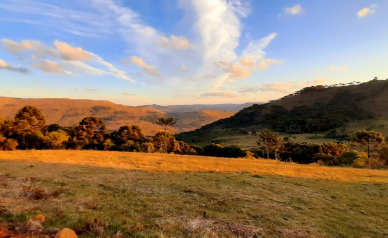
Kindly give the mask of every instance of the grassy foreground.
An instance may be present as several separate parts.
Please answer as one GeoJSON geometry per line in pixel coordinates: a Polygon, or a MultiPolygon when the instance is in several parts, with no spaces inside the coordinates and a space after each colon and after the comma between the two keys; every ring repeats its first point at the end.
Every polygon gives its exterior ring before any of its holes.
{"type": "Polygon", "coordinates": [[[310,165],[300,165],[264,160],[230,159],[206,157],[154,154],[86,151],[18,151],[14,152],[0,152],[0,225],[16,225],[24,222],[38,214],[47,215],[47,220],[43,225],[44,229],[70,227],[81,233],[80,237],[264,237],[388,237],[388,171],[377,171],[346,168],[333,168],[310,165]]]}

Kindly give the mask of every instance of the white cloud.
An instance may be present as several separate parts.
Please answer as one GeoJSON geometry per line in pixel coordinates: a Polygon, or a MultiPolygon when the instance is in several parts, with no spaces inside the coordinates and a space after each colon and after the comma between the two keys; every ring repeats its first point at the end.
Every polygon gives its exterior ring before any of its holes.
{"type": "Polygon", "coordinates": [[[358,11],[357,15],[359,16],[357,17],[364,17],[368,15],[374,14],[375,13],[375,9],[379,6],[375,4],[372,4],[370,7],[364,8],[358,11]]]}
{"type": "Polygon", "coordinates": [[[260,39],[255,41],[251,41],[248,45],[244,50],[242,54],[241,58],[243,61],[247,59],[248,58],[255,63],[260,60],[264,59],[265,55],[265,53],[264,49],[270,44],[272,40],[276,38],[277,34],[278,33],[272,33],[266,37],[260,39]]]}
{"type": "Polygon", "coordinates": [[[238,93],[232,91],[224,90],[225,91],[220,90],[217,90],[213,91],[208,91],[199,95],[202,97],[216,97],[229,98],[233,98],[238,97],[238,93]]]}
{"type": "Polygon", "coordinates": [[[164,48],[174,50],[184,50],[189,49],[193,47],[185,37],[181,36],[182,37],[178,37],[171,34],[170,39],[166,37],[162,36],[160,42],[158,42],[156,43],[164,48]]]}
{"type": "Polygon", "coordinates": [[[99,56],[90,52],[86,51],[79,47],[73,47],[64,42],[58,41],[54,41],[55,48],[46,45],[40,42],[40,41],[24,40],[18,43],[8,39],[1,39],[2,43],[4,44],[4,48],[11,53],[18,55],[22,54],[25,51],[31,51],[37,54],[38,57],[33,56],[32,58],[34,62],[31,65],[46,72],[55,73],[77,74],[81,72],[83,73],[95,75],[111,75],[115,77],[131,81],[134,81],[126,75],[126,72],[118,69],[110,63],[105,61],[99,56]],[[94,61],[108,68],[109,72],[104,70],[95,68],[82,62],[83,61],[94,61]],[[46,57],[47,56],[63,60],[63,62],[56,62],[49,60],[42,60],[39,62],[37,58],[41,59],[46,57]],[[76,72],[68,71],[61,71],[61,65],[70,66],[70,68],[76,69],[76,72]],[[69,62],[73,60],[73,64],[69,62]]]}
{"type": "Polygon", "coordinates": [[[262,92],[274,92],[283,93],[285,94],[292,93],[296,90],[298,90],[302,88],[321,84],[328,83],[330,79],[326,78],[316,78],[316,79],[312,81],[299,82],[278,83],[264,84],[261,86],[257,86],[245,87],[243,88],[238,92],[243,93],[254,93],[259,91],[262,92]]]}
{"type": "Polygon", "coordinates": [[[14,67],[6,63],[4,60],[0,59],[0,70],[2,69],[16,72],[23,73],[29,73],[29,70],[28,69],[19,67],[19,68],[14,67]]]}
{"type": "Polygon", "coordinates": [[[142,71],[147,74],[151,76],[157,77],[160,79],[161,79],[161,75],[160,75],[157,67],[151,66],[146,64],[141,58],[136,56],[133,56],[129,59],[123,59],[120,61],[123,65],[124,64],[132,63],[142,68],[142,71]]]}
{"type": "Polygon", "coordinates": [[[9,39],[2,39],[1,41],[4,45],[4,49],[15,55],[20,54],[24,51],[28,50],[36,53],[41,56],[46,55],[54,57],[58,57],[58,53],[56,50],[49,47],[39,41],[28,40],[24,40],[19,43],[13,41],[9,39]]]}
{"type": "Polygon", "coordinates": [[[178,70],[179,71],[184,71],[182,72],[186,71],[187,71],[187,70],[186,66],[183,65],[179,67],[178,70]]]}
{"type": "Polygon", "coordinates": [[[229,78],[233,80],[237,80],[250,77],[252,72],[251,71],[250,69],[244,66],[237,63],[235,64],[233,64],[229,62],[223,61],[219,61],[221,62],[215,63],[215,66],[223,68],[224,71],[228,73],[229,73],[229,78]]]}
{"type": "Polygon", "coordinates": [[[292,7],[288,7],[284,9],[284,13],[290,15],[296,15],[301,13],[305,10],[300,6],[302,5],[299,4],[295,5],[292,7]]]}
{"type": "Polygon", "coordinates": [[[37,63],[33,63],[31,64],[33,67],[41,69],[43,71],[50,73],[66,74],[66,72],[61,69],[61,65],[59,63],[52,61],[48,60],[44,60],[37,63]]]}
{"type": "MultiPolygon", "coordinates": [[[[46,3],[42,3],[38,1],[22,0],[2,0],[0,4],[0,9],[21,13],[25,13],[31,15],[39,15],[40,21],[33,19],[35,20],[26,19],[12,18],[4,19],[8,21],[15,21],[30,24],[38,25],[46,27],[50,27],[60,31],[86,37],[97,37],[102,33],[107,33],[111,27],[110,21],[104,15],[83,11],[72,10],[60,7],[59,6],[46,3]]],[[[61,4],[62,6],[67,4],[61,4]]]]}
{"type": "Polygon", "coordinates": [[[55,45],[60,54],[60,58],[65,59],[63,60],[78,61],[87,61],[92,60],[93,57],[92,56],[89,52],[84,51],[81,47],[73,47],[64,42],[61,42],[57,40],[55,41],[54,42],[54,46],[55,45]]]}
{"type": "Polygon", "coordinates": [[[277,64],[281,64],[282,62],[282,60],[272,59],[264,59],[260,61],[257,66],[257,69],[261,70],[266,69],[270,66],[268,65],[277,64]]]}
{"type": "Polygon", "coordinates": [[[241,24],[238,15],[243,17],[247,15],[249,11],[240,4],[240,1],[232,1],[228,3],[226,0],[194,0],[189,3],[191,4],[186,4],[186,7],[191,9],[193,8],[197,15],[196,17],[197,21],[195,26],[199,32],[202,38],[203,58],[205,64],[209,64],[223,60],[226,61],[232,61],[236,59],[236,55],[234,50],[239,44],[238,40],[241,33],[241,24]]]}

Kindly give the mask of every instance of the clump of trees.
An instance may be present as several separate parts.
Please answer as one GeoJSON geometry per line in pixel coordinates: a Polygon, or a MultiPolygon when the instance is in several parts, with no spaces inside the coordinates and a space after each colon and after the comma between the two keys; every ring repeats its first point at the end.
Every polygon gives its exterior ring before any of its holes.
{"type": "MultiPolygon", "coordinates": [[[[354,144],[358,144],[361,148],[365,148],[366,152],[351,151],[348,146],[347,146],[341,142],[331,143],[325,143],[321,145],[312,143],[302,142],[289,142],[289,139],[282,142],[279,136],[274,132],[268,129],[264,129],[257,134],[259,138],[257,142],[259,148],[249,151],[253,153],[256,158],[263,157],[289,162],[294,162],[303,164],[316,163],[329,166],[341,166],[343,165],[361,168],[382,168],[388,164],[388,147],[382,147],[385,145],[383,136],[381,133],[369,130],[364,130],[358,131],[352,140],[354,144]],[[378,155],[371,153],[371,146],[378,148],[378,155]]],[[[346,140],[351,140],[350,138],[346,140]]]]}
{"type": "Polygon", "coordinates": [[[160,125],[163,129],[152,137],[146,137],[139,126],[135,125],[126,125],[121,127],[116,131],[108,131],[104,122],[101,118],[95,117],[86,117],[77,125],[69,127],[63,127],[57,124],[46,125],[45,119],[41,112],[35,107],[31,106],[26,106],[19,110],[13,120],[6,120],[0,119],[0,150],[33,149],[68,149],[79,150],[83,149],[96,150],[109,150],[152,153],[154,152],[165,153],[218,156],[234,158],[247,156],[245,151],[236,146],[229,146],[225,147],[217,145],[210,145],[204,148],[193,146],[181,141],[177,141],[175,137],[167,130],[176,124],[173,118],[159,118],[156,124],[160,125]],[[216,151],[214,147],[218,148],[216,151]]]}

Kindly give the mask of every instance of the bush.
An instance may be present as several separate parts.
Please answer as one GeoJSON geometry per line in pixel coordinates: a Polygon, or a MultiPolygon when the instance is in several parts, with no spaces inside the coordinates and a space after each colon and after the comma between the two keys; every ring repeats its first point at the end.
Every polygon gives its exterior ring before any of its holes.
{"type": "Polygon", "coordinates": [[[352,151],[350,152],[346,152],[342,154],[342,155],[338,157],[338,161],[339,160],[341,164],[350,165],[357,159],[361,158],[365,155],[364,159],[366,157],[365,153],[360,153],[356,151],[352,151]]]}
{"type": "Polygon", "coordinates": [[[247,156],[247,152],[241,149],[240,147],[232,145],[233,146],[228,146],[224,147],[218,144],[212,144],[204,147],[204,151],[205,155],[210,156],[220,157],[235,158],[240,158],[245,157],[247,156]]]}
{"type": "Polygon", "coordinates": [[[140,144],[140,151],[142,152],[151,153],[155,151],[155,147],[153,143],[147,142],[143,142],[145,143],[140,144]]]}
{"type": "Polygon", "coordinates": [[[352,167],[357,168],[363,168],[365,166],[366,162],[367,159],[363,159],[359,158],[355,160],[354,160],[352,164],[352,167]]]}
{"type": "Polygon", "coordinates": [[[6,139],[4,145],[2,147],[3,150],[8,151],[12,151],[16,150],[17,146],[19,145],[17,141],[13,139],[6,139]]]}

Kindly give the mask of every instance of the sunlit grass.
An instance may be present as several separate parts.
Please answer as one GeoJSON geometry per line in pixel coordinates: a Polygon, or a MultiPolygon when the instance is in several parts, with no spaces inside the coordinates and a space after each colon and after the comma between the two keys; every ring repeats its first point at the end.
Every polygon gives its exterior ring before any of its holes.
{"type": "Polygon", "coordinates": [[[81,237],[111,237],[119,231],[126,237],[249,237],[254,233],[264,237],[388,237],[388,216],[386,212],[388,193],[388,171],[325,167],[284,163],[268,160],[255,160],[155,154],[93,151],[17,151],[0,153],[0,204],[2,209],[7,211],[0,214],[0,224],[15,224],[26,221],[38,214],[43,214],[48,217],[43,229],[50,229],[66,227],[85,230],[81,237]],[[46,199],[33,200],[20,195],[20,190],[29,183],[52,194],[46,199]],[[104,227],[102,235],[89,227],[96,220],[104,227]]]}
{"type": "MultiPolygon", "coordinates": [[[[318,166],[314,164],[306,165],[291,163],[278,162],[273,160],[259,159],[236,159],[182,155],[137,153],[117,152],[105,151],[107,152],[95,151],[16,151],[14,152],[0,152],[0,159],[4,161],[17,161],[36,162],[83,165],[121,169],[154,172],[185,172],[189,171],[208,172],[243,172],[252,174],[271,175],[277,175],[289,177],[295,177],[321,179],[329,180],[370,182],[388,182],[388,171],[332,167],[328,167],[318,166]]],[[[56,171],[46,171],[49,173],[56,171]]]]}

